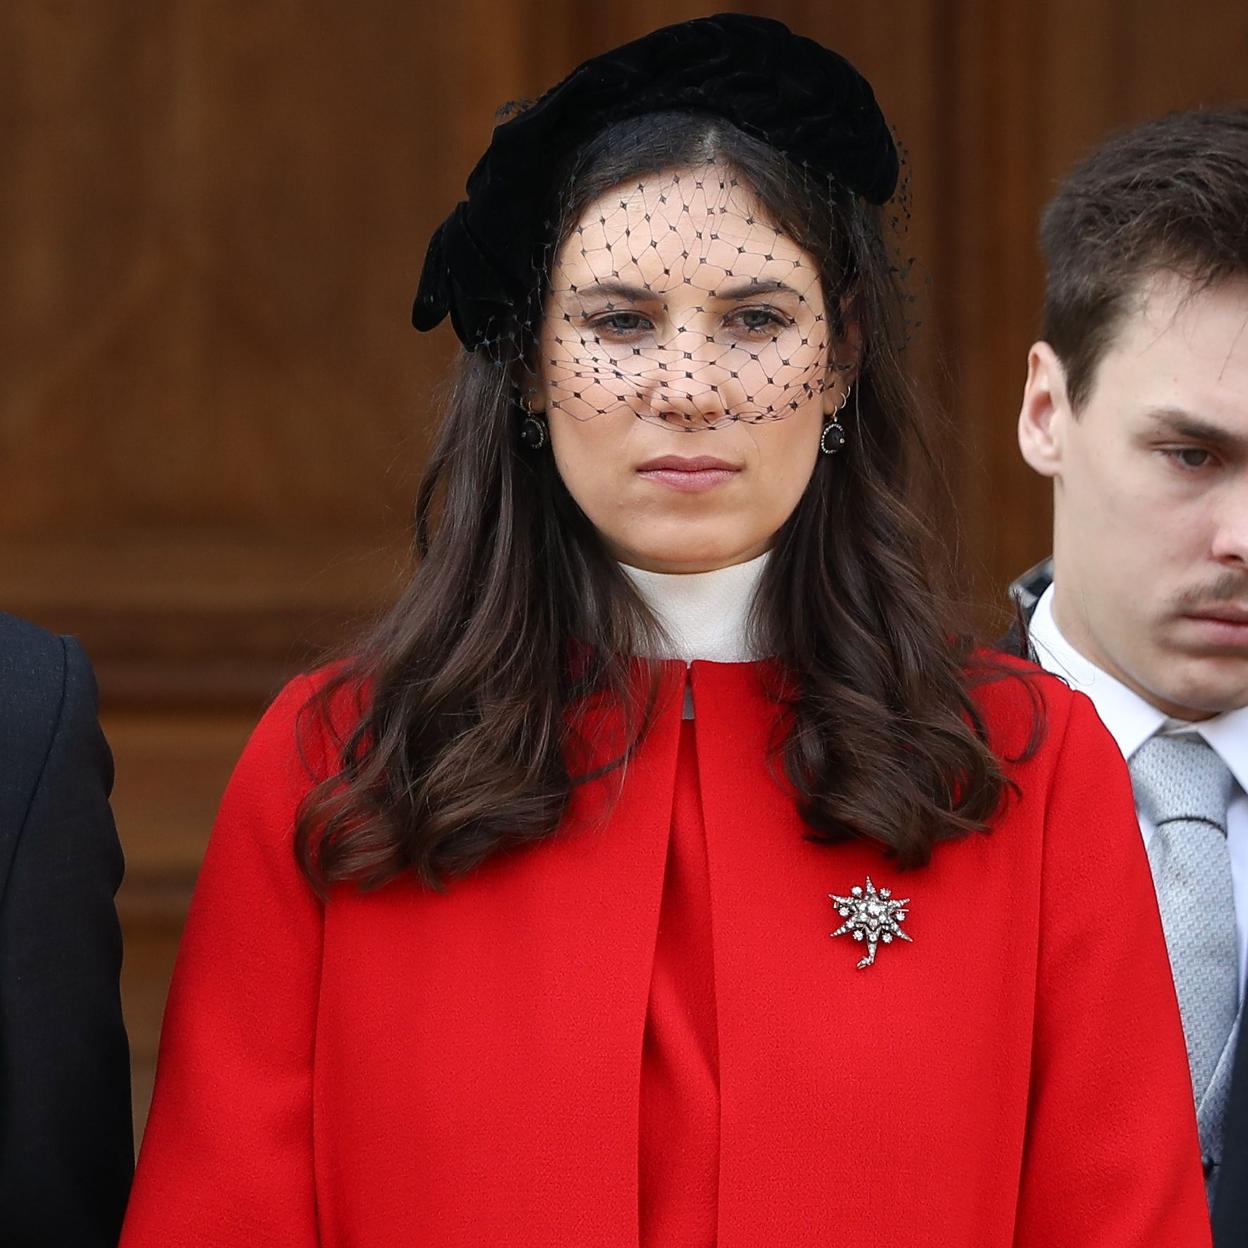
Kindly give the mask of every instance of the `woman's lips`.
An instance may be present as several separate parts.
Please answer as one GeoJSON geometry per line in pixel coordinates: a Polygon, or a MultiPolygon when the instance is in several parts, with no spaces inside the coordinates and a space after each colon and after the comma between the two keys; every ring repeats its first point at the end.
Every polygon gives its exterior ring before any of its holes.
{"type": "Polygon", "coordinates": [[[683,492],[698,493],[708,491],[730,480],[739,473],[740,468],[725,461],[708,456],[692,457],[664,456],[644,463],[636,471],[643,478],[683,492]]]}

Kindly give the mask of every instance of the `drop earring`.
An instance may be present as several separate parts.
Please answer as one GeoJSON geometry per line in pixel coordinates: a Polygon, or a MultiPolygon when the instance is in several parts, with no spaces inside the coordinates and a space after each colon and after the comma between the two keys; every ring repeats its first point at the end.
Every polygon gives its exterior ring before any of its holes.
{"type": "Polygon", "coordinates": [[[833,455],[845,446],[846,438],[845,430],[834,416],[824,427],[819,442],[821,452],[825,455],[833,455]]]}
{"type": "Polygon", "coordinates": [[[847,404],[852,382],[846,388],[828,422],[824,427],[820,437],[819,444],[821,453],[825,455],[832,455],[844,447],[848,436],[839,421],[839,414],[847,404]]]}
{"type": "Polygon", "coordinates": [[[527,450],[535,452],[541,450],[547,442],[548,432],[546,421],[539,415],[533,412],[529,404],[528,395],[521,395],[519,401],[524,417],[520,430],[520,442],[527,450]]]}

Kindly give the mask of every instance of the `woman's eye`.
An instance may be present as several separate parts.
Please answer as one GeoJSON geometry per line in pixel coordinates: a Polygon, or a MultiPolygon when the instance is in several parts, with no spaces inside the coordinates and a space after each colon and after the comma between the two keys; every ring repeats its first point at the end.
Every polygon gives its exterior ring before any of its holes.
{"type": "Polygon", "coordinates": [[[607,314],[593,320],[589,323],[592,330],[601,336],[620,337],[635,335],[653,328],[648,318],[637,312],[620,311],[607,314]]]}
{"type": "Polygon", "coordinates": [[[1212,462],[1212,454],[1203,448],[1191,447],[1168,448],[1164,453],[1180,466],[1185,469],[1194,470],[1206,467],[1212,462]]]}
{"type": "Polygon", "coordinates": [[[768,308],[745,308],[732,313],[728,320],[752,335],[774,335],[790,325],[789,319],[776,310],[768,308]]]}

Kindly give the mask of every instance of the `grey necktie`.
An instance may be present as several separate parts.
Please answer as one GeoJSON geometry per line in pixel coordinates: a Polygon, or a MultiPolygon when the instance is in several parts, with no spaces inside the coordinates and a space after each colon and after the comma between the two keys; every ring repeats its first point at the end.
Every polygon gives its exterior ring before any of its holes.
{"type": "Polygon", "coordinates": [[[1137,805],[1155,827],[1148,850],[1186,1038],[1194,1092],[1207,1157],[1220,1155],[1221,1107],[1203,1105],[1238,1014],[1238,973],[1236,931],[1230,862],[1226,836],[1226,810],[1235,785],[1234,777],[1215,751],[1199,735],[1153,736],[1132,757],[1129,763],[1137,805]]]}

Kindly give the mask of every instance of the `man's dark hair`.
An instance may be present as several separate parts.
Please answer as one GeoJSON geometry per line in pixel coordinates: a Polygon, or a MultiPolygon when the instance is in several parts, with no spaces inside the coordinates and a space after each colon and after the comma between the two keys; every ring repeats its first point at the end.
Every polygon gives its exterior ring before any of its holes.
{"type": "Polygon", "coordinates": [[[1065,366],[1069,401],[1076,411],[1092,392],[1095,369],[1142,284],[1155,273],[1170,270],[1202,290],[1236,274],[1248,276],[1248,107],[1173,113],[1119,134],[1084,159],[1066,179],[1042,215],[1041,244],[1047,268],[1043,334],[1065,366]]]}

